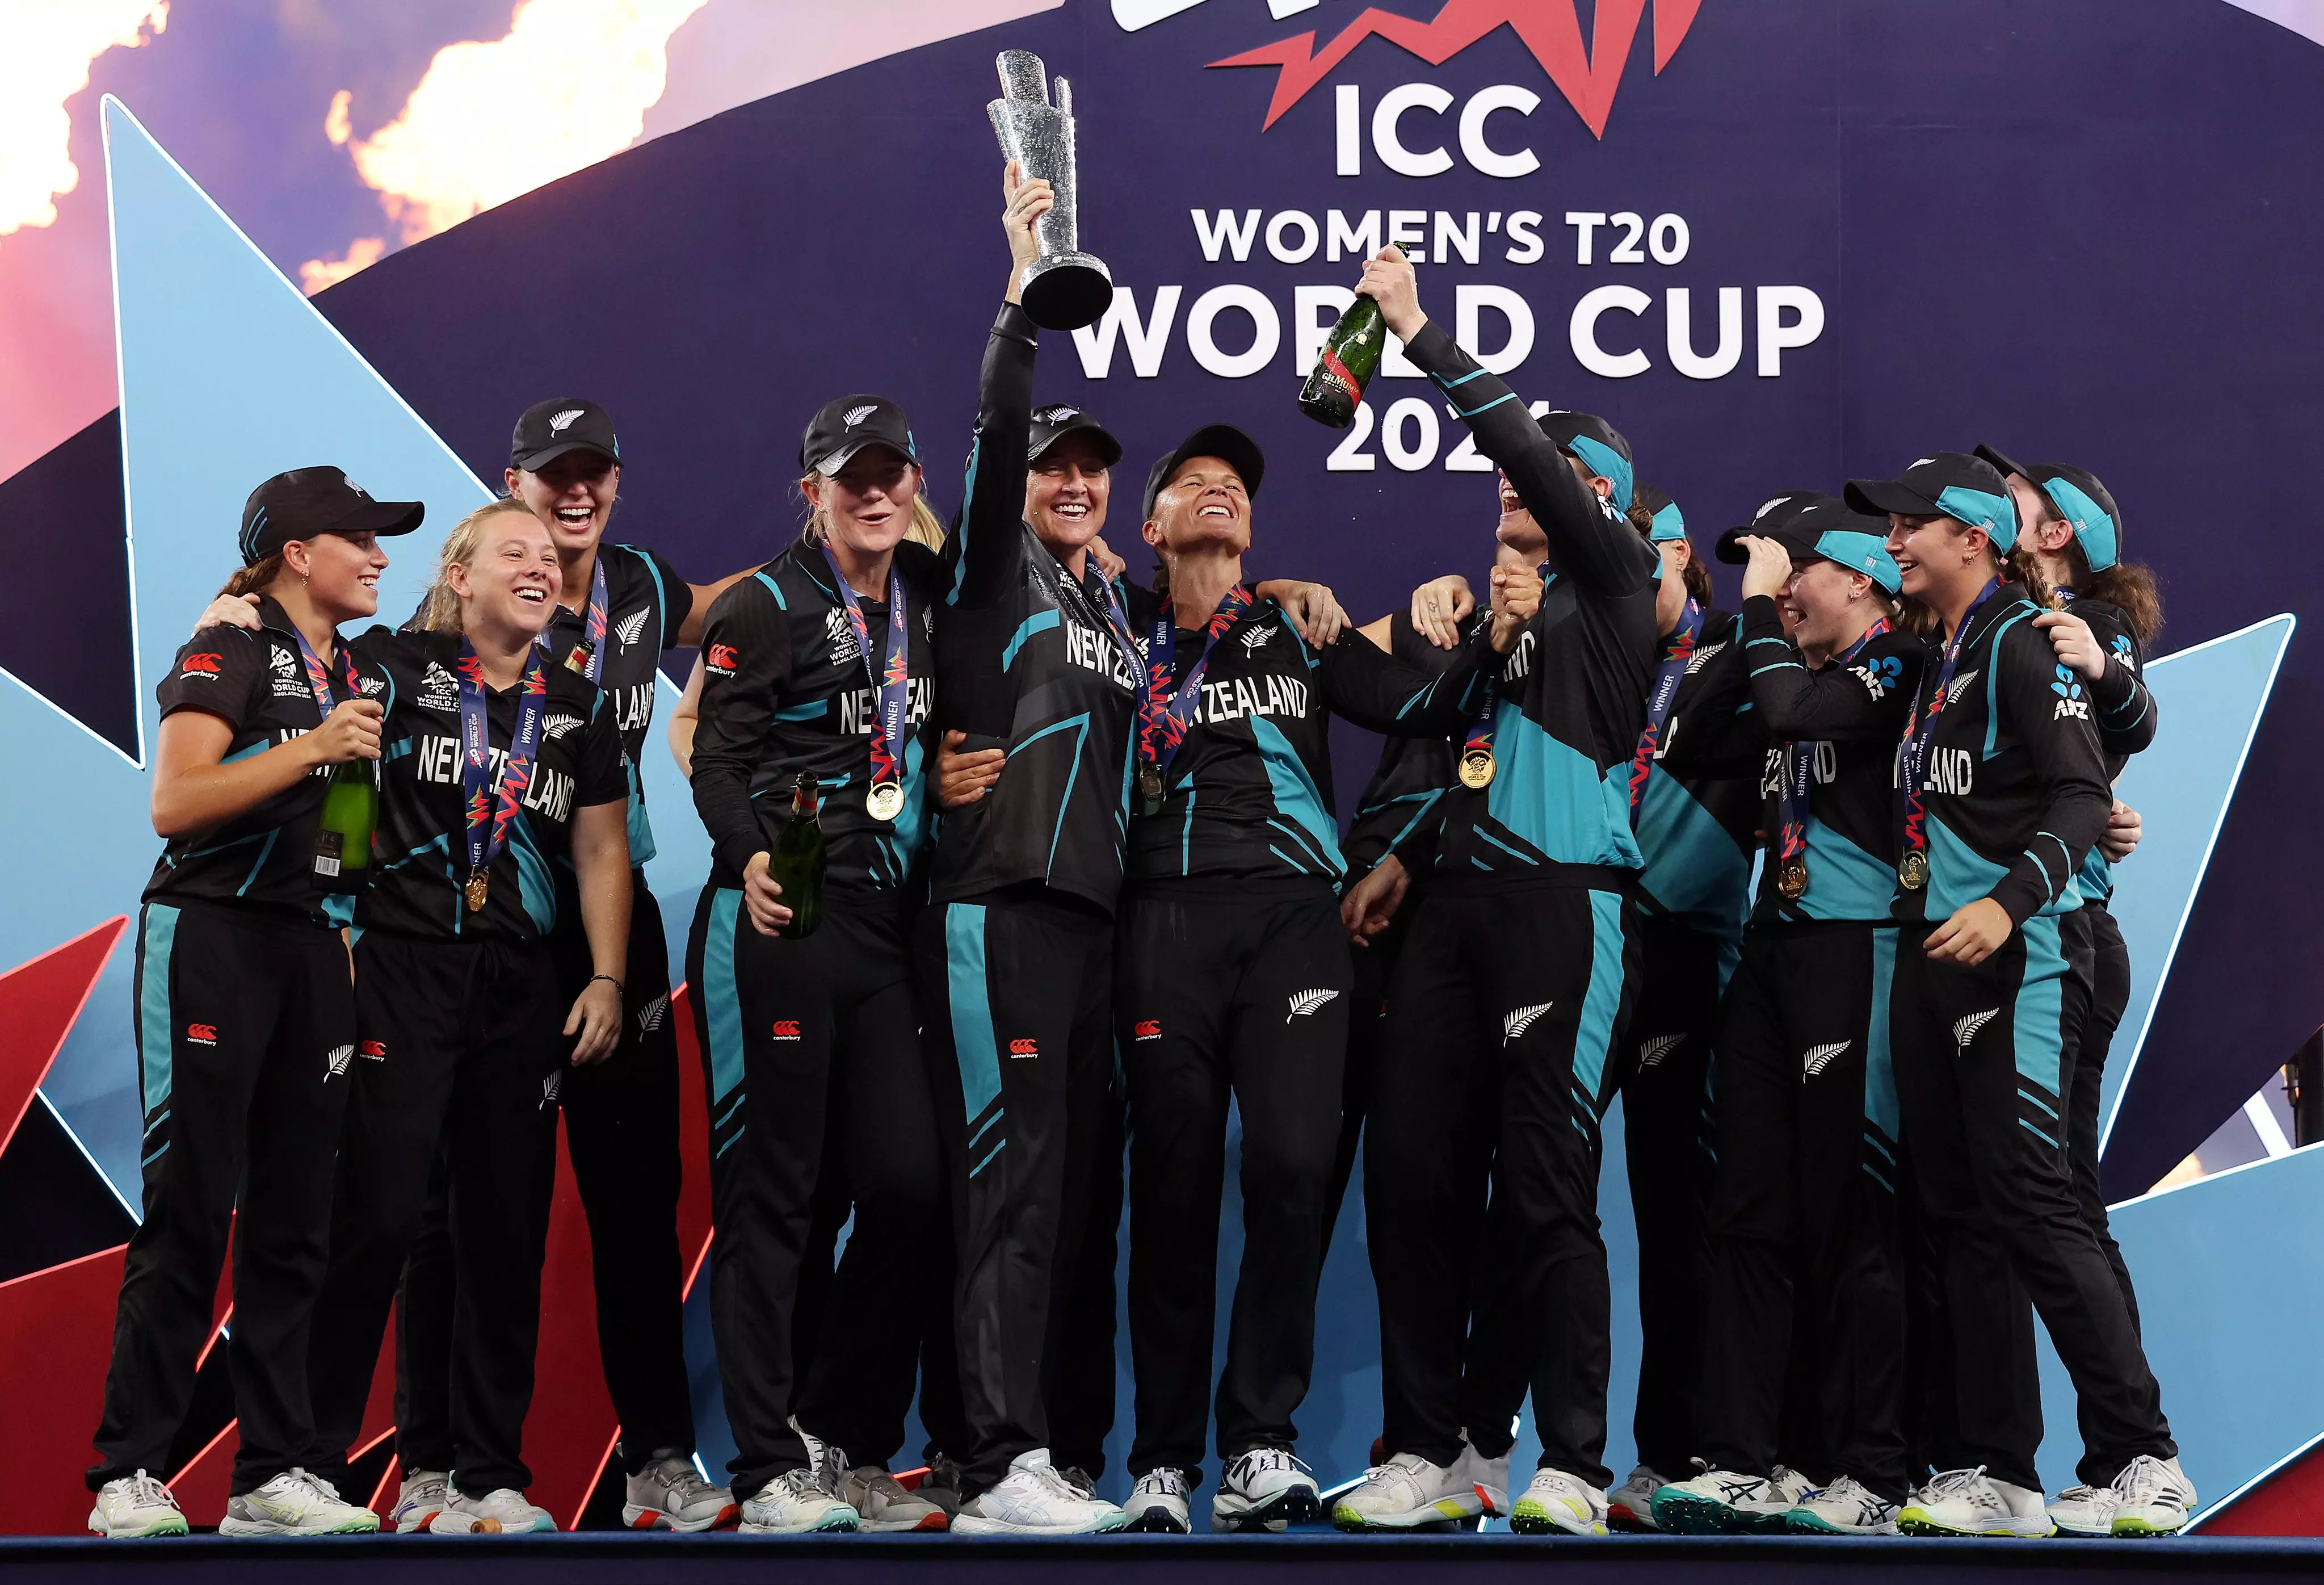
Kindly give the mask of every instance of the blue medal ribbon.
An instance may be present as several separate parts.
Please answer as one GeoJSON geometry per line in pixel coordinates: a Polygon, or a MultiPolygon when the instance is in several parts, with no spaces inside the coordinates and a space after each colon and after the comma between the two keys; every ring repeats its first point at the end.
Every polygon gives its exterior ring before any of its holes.
{"type": "Polygon", "coordinates": [[[1204,626],[1203,649],[1181,682],[1175,681],[1176,624],[1174,601],[1163,598],[1151,620],[1146,665],[1147,685],[1142,691],[1139,738],[1139,755],[1165,782],[1199,702],[1201,683],[1218,641],[1249,608],[1254,597],[1240,581],[1228,591],[1204,626]]]}
{"type": "Polygon", "coordinates": [[[1634,816],[1643,799],[1663,730],[1678,690],[1694,653],[1706,616],[1698,600],[1688,598],[1680,622],[1674,632],[1648,699],[1647,720],[1634,755],[1629,780],[1629,804],[1634,816]]]}
{"type": "Polygon", "coordinates": [[[465,636],[460,641],[457,660],[459,703],[464,755],[462,771],[471,912],[482,908],[482,884],[506,843],[509,827],[527,790],[540,744],[546,703],[546,664],[536,648],[521,680],[516,723],[494,799],[491,785],[487,685],[480,662],[465,636]]]}
{"type": "Polygon", "coordinates": [[[1899,767],[1904,796],[1903,853],[1907,856],[1925,852],[1926,842],[1923,783],[1936,719],[1949,701],[1950,692],[1967,635],[1981,608],[2002,586],[1999,577],[1989,579],[1943,648],[1941,664],[1934,678],[1934,689],[1920,695],[1928,701],[1924,711],[1917,706],[1906,727],[1900,749],[1899,767]]]}
{"type": "MultiPolygon", "coordinates": [[[[309,683],[322,718],[327,719],[336,707],[329,669],[294,624],[290,631],[300,653],[309,683]]],[[[337,646],[337,653],[345,665],[349,698],[360,696],[359,681],[349,647],[343,642],[337,646]]]]}
{"type": "Polygon", "coordinates": [[[876,701],[879,729],[870,744],[870,780],[872,784],[900,783],[908,676],[908,626],[903,580],[892,560],[889,579],[888,624],[881,664],[875,669],[867,622],[827,542],[817,543],[832,573],[839,604],[851,624],[876,701]]]}
{"type": "MultiPolygon", "coordinates": [[[[1785,747],[1785,774],[1779,798],[1780,829],[1776,857],[1779,867],[1800,857],[1806,847],[1804,832],[1809,815],[1816,740],[1795,740],[1785,747]]],[[[1837,661],[1841,667],[1849,664],[1875,639],[1892,630],[1889,619],[1884,616],[1875,621],[1837,661]]]]}
{"type": "MultiPolygon", "coordinates": [[[[1464,734],[1458,758],[1460,765],[1481,766],[1482,780],[1471,782],[1464,774],[1463,783],[1480,790],[1491,780],[1499,674],[1489,672],[1479,675],[1482,687],[1482,707],[1464,734]]],[[[1544,598],[1555,577],[1546,561],[1536,565],[1536,572],[1544,584],[1544,598]]]]}
{"type": "MultiPolygon", "coordinates": [[[[591,597],[584,618],[584,640],[566,660],[566,664],[595,685],[601,681],[604,662],[604,642],[608,627],[609,604],[603,547],[595,559],[591,597]]],[[[535,644],[545,650],[549,644],[549,630],[545,628],[535,644]]]]}

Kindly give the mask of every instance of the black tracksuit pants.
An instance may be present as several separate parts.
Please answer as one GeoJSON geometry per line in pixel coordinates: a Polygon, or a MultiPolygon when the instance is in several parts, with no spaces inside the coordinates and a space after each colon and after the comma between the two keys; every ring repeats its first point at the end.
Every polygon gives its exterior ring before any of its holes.
{"type": "Polygon", "coordinates": [[[1379,1297],[1386,1445],[1447,1464],[1459,1453],[1463,1428],[1482,1454],[1498,1457],[1511,1445],[1510,1425],[1530,1386],[1544,1467],[1559,1469],[1603,1488],[1609,1316],[1609,1275],[1596,1211],[1600,1119],[1610,1091],[1609,1055],[1624,1035],[1637,971],[1636,909],[1609,871],[1603,885],[1550,882],[1480,887],[1441,884],[1425,901],[1397,969],[1364,1156],[1370,1260],[1379,1297]]]}
{"type": "Polygon", "coordinates": [[[1112,920],[1093,905],[1036,886],[974,900],[931,904],[915,930],[914,961],[927,1016],[926,1044],[953,1202],[962,1410],[973,1441],[960,1456],[970,1496],[996,1484],[1017,1455],[1038,1448],[1084,1458],[1087,1429],[1100,1418],[1093,1404],[1052,1404],[1049,1395],[1093,1389],[1093,1349],[1068,1355],[1074,1318],[1093,1320],[1093,1216],[1104,1224],[1105,1179],[1118,1196],[1120,1153],[1111,1018],[1112,920]]]}
{"type": "Polygon", "coordinates": [[[167,1480],[166,1460],[190,1401],[232,1229],[234,1311],[227,1349],[241,1438],[231,1489],[245,1493],[305,1460],[314,1426],[305,1370],[310,1323],[327,1259],[332,1162],[348,1089],[356,1021],[346,951],[338,932],[296,918],[226,903],[147,904],[142,910],[134,974],[134,1025],[143,1114],[143,1219],[128,1244],[89,1490],[142,1469],[167,1480]]]}
{"type": "Polygon", "coordinates": [[[1900,941],[1892,1001],[1892,1043],[1910,1157],[1953,1349],[1955,1426],[1934,1415],[1930,1455],[1939,1469],[1983,1465],[1997,1478],[2029,1488],[2040,1486],[2034,1460],[2042,1432],[2038,1385],[2024,1374],[2031,1351],[2012,1336],[2024,1325],[2011,1278],[2028,1293],[2075,1386],[2087,1426],[2086,1456],[2093,1467],[2116,1471],[2138,1454],[2175,1456],[2155,1383],[2116,1279],[2076,1198],[2069,1171],[2061,1096],[2070,1092],[2073,991],[2059,920],[2037,915],[1974,969],[1930,961],[1924,952],[1925,929],[1905,930],[1900,941]]]}
{"type": "Polygon", "coordinates": [[[1719,1031],[1715,1102],[1717,1170],[1710,1212],[1710,1277],[1704,1321],[1702,1456],[1712,1467],[1766,1478],[1780,1458],[1825,1481],[1849,1475],[1890,1502],[1903,1500],[1908,1488],[1903,1423],[1904,1290],[1897,1210],[1898,1107],[1889,1043],[1891,988],[1898,933],[1894,926],[1837,922],[1755,926],[1747,935],[1719,1031]],[[1807,1361],[1799,1434],[1784,1435],[1788,1362],[1807,1361]]]}
{"type": "Polygon", "coordinates": [[[1425,893],[1417,886],[1411,888],[1386,930],[1362,946],[1351,944],[1351,987],[1349,998],[1348,1037],[1342,1087],[1340,1131],[1324,1209],[1323,1247],[1327,1255],[1348,1188],[1353,1177],[1365,1119],[1370,1111],[1386,1025],[1388,994],[1397,961],[1425,893]]]}
{"type": "Polygon", "coordinates": [[[1158,887],[1126,900],[1121,912],[1114,1006],[1130,1106],[1131,1236],[1129,1303],[1138,1423],[1129,1467],[1134,1477],[1164,1466],[1198,1475],[1204,1455],[1212,1384],[1218,1234],[1230,1102],[1240,1110],[1244,1246],[1231,1318],[1226,1367],[1216,1382],[1217,1451],[1224,1463],[1256,1447],[1295,1447],[1294,1414],[1305,1398],[1312,1371],[1324,1206],[1340,1127],[1340,1095],[1352,970],[1334,894],[1312,885],[1286,893],[1158,887]]]}
{"type": "Polygon", "coordinates": [[[910,979],[904,901],[890,893],[829,894],[816,933],[798,941],[763,935],[752,925],[737,888],[706,887],[690,932],[687,966],[709,1095],[714,1214],[710,1308],[727,1414],[738,1451],[729,1465],[734,1496],[745,1501],[775,1478],[808,1461],[790,1419],[861,1463],[886,1464],[901,1444],[917,1373],[924,1308],[941,1298],[928,1290],[945,1237],[940,1161],[910,979]],[[808,1380],[795,1380],[794,1305],[811,1234],[820,1164],[835,1139],[855,1219],[826,1298],[808,1380]]]}
{"type": "Polygon", "coordinates": [[[329,1271],[309,1353],[318,1446],[308,1467],[335,1481],[343,1479],[349,1445],[358,1433],[392,1301],[421,1220],[439,1140],[445,1155],[453,1279],[448,1427],[399,1428],[398,1453],[404,1466],[447,1469],[463,1493],[528,1488],[531,1474],[521,1460],[522,1431],[534,1387],[542,1265],[554,1173],[558,1098],[573,1042],[561,1032],[568,1010],[545,944],[496,940],[441,943],[370,929],[355,940],[358,1054],[334,1190],[329,1271]]]}
{"type": "Polygon", "coordinates": [[[1708,1264],[1704,1209],[1711,1187],[1709,1090],[1713,1033],[1734,947],[1730,941],[1669,916],[1640,918],[1641,977],[1631,1021],[1613,1063],[1623,1098],[1627,1174],[1637,1232],[1642,1358],[1633,1427],[1639,1462],[1669,1478],[1680,1478],[1699,1443],[1703,1308],[1708,1264]]]}
{"type": "MultiPolygon", "coordinates": [[[[1114,1351],[1119,1304],[1120,1237],[1125,1201],[1126,1099],[1117,1052],[1104,1094],[1093,1110],[1096,1133],[1087,1185],[1088,1203],[1081,1244],[1070,1265],[1069,1284],[1053,1327],[1054,1344],[1047,1357],[1045,1394],[1053,1460],[1059,1469],[1078,1469],[1094,1479],[1106,1471],[1105,1443],[1111,1432],[1116,1411],[1117,1363],[1114,1351]]],[[[954,1403],[959,1401],[955,1371],[954,1403]]]]}
{"type": "MultiPolygon", "coordinates": [[[[682,1335],[683,1263],[675,1224],[680,1185],[676,1029],[670,1016],[667,942],[658,904],[637,869],[634,882],[621,1041],[607,1061],[567,1071],[559,1095],[574,1173],[590,1228],[597,1330],[603,1372],[622,1429],[621,1458],[630,1474],[642,1469],[657,1451],[692,1453],[694,1432],[682,1335]]],[[[432,1178],[422,1228],[409,1255],[398,1304],[398,1425],[406,1447],[448,1448],[452,1319],[456,1291],[447,1219],[447,1179],[440,1163],[432,1178]]],[[[594,964],[576,913],[549,941],[561,996],[568,1007],[590,981],[594,964]]]]}

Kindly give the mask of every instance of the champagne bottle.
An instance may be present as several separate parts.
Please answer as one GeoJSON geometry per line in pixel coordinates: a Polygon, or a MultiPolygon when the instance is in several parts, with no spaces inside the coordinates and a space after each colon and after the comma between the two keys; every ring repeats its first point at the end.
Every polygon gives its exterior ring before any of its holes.
{"type": "Polygon", "coordinates": [[[1346,428],[1353,422],[1358,406],[1384,355],[1388,334],[1378,301],[1359,296],[1334,325],[1296,401],[1302,412],[1332,428],[1346,428]]]}
{"type": "Polygon", "coordinates": [[[811,774],[800,773],[795,788],[789,820],[770,852],[769,875],[781,889],[779,901],[792,911],[791,920],[777,932],[785,939],[800,939],[813,934],[818,922],[826,857],[825,837],[818,817],[819,784],[811,774]]]}
{"type": "Polygon", "coordinates": [[[314,871],[327,892],[350,895],[362,891],[368,878],[378,804],[378,792],[374,761],[357,758],[335,765],[327,783],[318,822],[314,871]]]}

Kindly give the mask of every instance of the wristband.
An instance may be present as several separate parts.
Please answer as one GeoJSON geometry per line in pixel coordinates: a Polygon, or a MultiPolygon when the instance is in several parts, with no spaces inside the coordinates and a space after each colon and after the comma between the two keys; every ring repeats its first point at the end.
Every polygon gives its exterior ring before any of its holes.
{"type": "Polygon", "coordinates": [[[608,974],[598,973],[592,976],[589,983],[594,983],[599,980],[603,980],[614,984],[617,993],[622,992],[624,988],[622,981],[608,974]]]}

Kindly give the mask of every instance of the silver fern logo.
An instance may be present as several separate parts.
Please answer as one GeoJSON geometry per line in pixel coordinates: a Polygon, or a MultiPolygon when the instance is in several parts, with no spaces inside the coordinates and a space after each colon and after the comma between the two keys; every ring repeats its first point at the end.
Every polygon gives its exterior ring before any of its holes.
{"type": "Polygon", "coordinates": [[[1655,1068],[1667,1053],[1686,1039],[1686,1033],[1682,1033],[1652,1037],[1642,1043],[1640,1048],[1639,1067],[1642,1071],[1655,1068]]]}
{"type": "Polygon", "coordinates": [[[644,626],[651,614],[650,607],[643,607],[621,620],[613,631],[623,651],[641,641],[644,626]]]}
{"type": "Polygon", "coordinates": [[[351,1043],[335,1047],[327,1052],[326,1057],[327,1071],[327,1079],[340,1077],[347,1071],[355,1052],[355,1048],[351,1043]]]}
{"type": "Polygon", "coordinates": [[[1295,1017],[1312,1015],[1318,1008],[1341,996],[1337,989],[1315,988],[1294,994],[1288,998],[1289,1007],[1286,1021],[1286,1024],[1295,1017]]]}
{"type": "Polygon", "coordinates": [[[562,411],[549,419],[549,428],[553,435],[559,434],[583,414],[585,410],[576,408],[562,411]]]}
{"type": "Polygon", "coordinates": [[[1958,1050],[1965,1052],[1983,1028],[1998,1016],[1999,1007],[1963,1016],[1953,1026],[1953,1034],[1958,1050]]]}
{"type": "Polygon", "coordinates": [[[849,429],[859,425],[867,417],[876,410],[876,404],[862,404],[849,410],[843,415],[844,422],[849,429]]]}
{"type": "Polygon", "coordinates": [[[637,1019],[641,1034],[653,1033],[661,1027],[666,1018],[669,998],[668,993],[657,996],[639,1009],[637,1019]]]}
{"type": "Polygon", "coordinates": [[[1504,1015],[1504,1045],[1522,1036],[1529,1026],[1554,1006],[1554,1003],[1545,1003],[1516,1008],[1504,1015]]]}
{"type": "Polygon", "coordinates": [[[547,1074],[542,1086],[542,1098],[539,1109],[544,1109],[558,1103],[561,1093],[561,1087],[564,1071],[561,1068],[547,1074]]]}
{"type": "Polygon", "coordinates": [[[1687,664],[1686,673],[1692,675],[1699,672],[1713,658],[1726,648],[1729,641],[1722,640],[1715,644],[1698,649],[1687,664]]]}
{"type": "Polygon", "coordinates": [[[1270,627],[1255,627],[1242,635],[1240,642],[1248,653],[1254,653],[1261,647],[1270,642],[1275,631],[1270,627]]]}
{"type": "Polygon", "coordinates": [[[1849,1049],[1852,1043],[1851,1040],[1813,1046],[1803,1053],[1803,1061],[1805,1075],[1812,1078],[1821,1074],[1831,1062],[1849,1049]]]}
{"type": "Polygon", "coordinates": [[[1949,685],[1946,691],[1946,701],[1949,706],[1956,702],[1978,674],[1976,670],[1957,676],[1949,685]]]}
{"type": "Polygon", "coordinates": [[[548,717],[542,723],[543,738],[548,741],[556,741],[584,725],[580,717],[572,714],[560,712],[548,717]]]}

